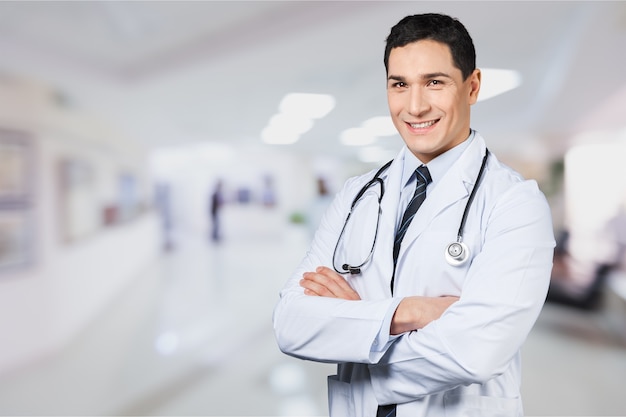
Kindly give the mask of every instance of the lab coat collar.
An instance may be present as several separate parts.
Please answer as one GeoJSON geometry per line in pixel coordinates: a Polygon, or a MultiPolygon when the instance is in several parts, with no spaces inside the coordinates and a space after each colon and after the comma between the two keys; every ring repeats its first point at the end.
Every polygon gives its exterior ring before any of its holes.
{"type": "MultiPolygon", "coordinates": [[[[408,247],[413,240],[417,239],[430,222],[442,211],[456,202],[468,196],[475,182],[486,148],[484,140],[477,132],[476,137],[455,163],[450,168],[441,179],[439,183],[428,192],[426,199],[415,216],[404,237],[399,256],[402,257],[404,249],[408,247]]],[[[456,236],[458,225],[452,225],[450,231],[452,241],[456,236]]],[[[398,196],[389,196],[397,200],[398,196]]]]}

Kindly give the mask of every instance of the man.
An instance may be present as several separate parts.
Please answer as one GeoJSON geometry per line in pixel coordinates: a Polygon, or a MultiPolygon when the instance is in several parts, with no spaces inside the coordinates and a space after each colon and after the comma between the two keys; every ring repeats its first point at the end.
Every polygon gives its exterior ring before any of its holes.
{"type": "Polygon", "coordinates": [[[330,416],[482,416],[522,416],[520,348],[540,312],[548,288],[554,244],[550,210],[535,181],[527,181],[490,154],[482,137],[470,128],[470,108],[477,100],[481,81],[471,37],[459,21],[445,15],[425,14],[406,17],[391,29],[385,49],[388,101],[391,117],[405,144],[389,167],[348,180],[324,216],[309,251],[282,291],[274,313],[274,327],[280,350],[295,357],[338,364],[337,374],[328,378],[330,416]]]}
{"type": "Polygon", "coordinates": [[[222,180],[218,179],[215,184],[214,188],[210,196],[210,201],[209,208],[211,224],[211,240],[214,242],[219,242],[222,238],[220,221],[222,208],[224,203],[222,191],[223,185],[222,180]]]}

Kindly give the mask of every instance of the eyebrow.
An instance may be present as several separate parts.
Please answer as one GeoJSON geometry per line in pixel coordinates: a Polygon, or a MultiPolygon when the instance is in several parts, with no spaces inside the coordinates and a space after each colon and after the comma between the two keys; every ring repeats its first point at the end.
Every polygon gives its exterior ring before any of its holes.
{"type": "MultiPolygon", "coordinates": [[[[442,72],[435,72],[433,73],[429,73],[420,75],[419,77],[424,80],[427,79],[438,78],[442,77],[450,79],[453,77],[446,73],[442,72]]],[[[406,82],[406,77],[398,75],[389,75],[387,79],[388,81],[393,80],[402,82],[406,82]]]]}

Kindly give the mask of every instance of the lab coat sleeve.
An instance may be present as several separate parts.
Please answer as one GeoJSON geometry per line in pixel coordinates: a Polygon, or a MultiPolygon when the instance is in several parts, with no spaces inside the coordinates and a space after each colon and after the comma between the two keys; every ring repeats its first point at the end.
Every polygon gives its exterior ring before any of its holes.
{"type": "Polygon", "coordinates": [[[285,353],[300,358],[322,362],[346,362],[369,363],[379,360],[393,340],[389,335],[390,315],[401,300],[382,297],[376,300],[351,301],[325,297],[305,296],[299,282],[303,273],[322,265],[332,268],[332,258],[336,242],[355,193],[361,186],[358,177],[348,181],[341,192],[337,195],[323,217],[320,226],[306,255],[280,293],[280,298],[274,310],[273,319],[274,329],[279,348],[285,353]]]}
{"type": "Polygon", "coordinates": [[[461,290],[460,300],[451,306],[441,317],[420,330],[405,334],[391,346],[379,362],[370,366],[371,379],[378,402],[382,404],[408,402],[427,395],[449,390],[457,386],[485,382],[503,373],[512,362],[538,316],[546,296],[552,264],[554,242],[550,211],[544,196],[533,181],[517,183],[501,196],[487,216],[482,250],[473,260],[461,290]]]}

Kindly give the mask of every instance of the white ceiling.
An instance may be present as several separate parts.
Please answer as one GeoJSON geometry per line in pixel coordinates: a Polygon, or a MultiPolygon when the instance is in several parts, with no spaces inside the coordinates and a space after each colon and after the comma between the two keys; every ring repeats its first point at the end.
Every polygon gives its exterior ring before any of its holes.
{"type": "MultiPolygon", "coordinates": [[[[367,118],[387,114],[383,60],[384,41],[391,26],[406,15],[430,11],[446,13],[459,18],[473,35],[480,67],[517,69],[522,73],[523,87],[475,105],[472,124],[486,136],[490,147],[500,152],[517,152],[522,142],[537,153],[559,153],[582,127],[593,130],[626,129],[626,2],[529,2],[508,2],[275,1],[184,2],[180,1],[84,2],[4,2],[0,2],[0,71],[44,80],[60,92],[70,106],[91,111],[149,146],[200,141],[224,141],[241,146],[260,144],[260,133],[287,92],[308,92],[332,94],[336,99],[336,108],[304,135],[295,147],[304,151],[354,156],[358,150],[339,144],[340,131],[360,125],[367,118]]],[[[379,139],[381,147],[396,150],[400,144],[399,137],[379,139]]]]}

